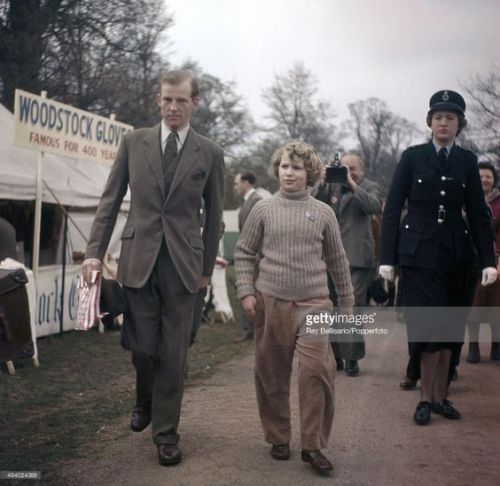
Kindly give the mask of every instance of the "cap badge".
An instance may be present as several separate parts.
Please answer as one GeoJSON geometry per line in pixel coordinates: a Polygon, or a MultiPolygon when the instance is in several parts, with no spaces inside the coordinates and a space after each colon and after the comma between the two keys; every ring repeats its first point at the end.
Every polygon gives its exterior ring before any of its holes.
{"type": "Polygon", "coordinates": [[[442,100],[445,101],[449,101],[450,98],[448,92],[446,91],[445,90],[442,96],[442,100]]]}

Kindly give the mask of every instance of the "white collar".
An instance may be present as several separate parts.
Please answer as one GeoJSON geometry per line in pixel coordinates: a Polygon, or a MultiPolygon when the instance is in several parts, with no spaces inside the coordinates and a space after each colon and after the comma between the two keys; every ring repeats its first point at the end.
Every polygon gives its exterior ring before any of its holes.
{"type": "Polygon", "coordinates": [[[249,199],[249,198],[256,190],[257,189],[254,188],[250,189],[243,197],[245,202],[246,201],[249,199]]]}
{"type": "MultiPolygon", "coordinates": [[[[182,147],[187,137],[190,127],[189,122],[185,127],[181,129],[177,132],[178,136],[178,146],[182,147]]],[[[167,139],[172,130],[166,126],[164,120],[162,120],[161,125],[161,136],[160,134],[162,146],[163,148],[166,143],[167,139]]]]}

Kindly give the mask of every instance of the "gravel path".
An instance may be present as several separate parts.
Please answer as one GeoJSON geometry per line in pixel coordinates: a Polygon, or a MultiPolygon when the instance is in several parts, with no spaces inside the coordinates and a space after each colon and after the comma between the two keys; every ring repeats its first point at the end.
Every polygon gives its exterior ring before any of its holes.
{"type": "MultiPolygon", "coordinates": [[[[488,485],[500,484],[500,362],[484,361],[477,365],[466,364],[464,358],[459,370],[459,380],[453,383],[450,398],[464,415],[461,421],[450,421],[434,415],[430,426],[418,427],[412,422],[412,415],[419,398],[419,391],[400,391],[398,384],[406,365],[405,327],[393,322],[390,336],[367,338],[367,357],[360,362],[361,374],[354,379],[339,372],[336,384],[336,414],[329,448],[325,452],[334,464],[335,472],[329,477],[316,476],[300,459],[296,380],[293,376],[292,411],[293,419],[292,458],[288,461],[274,461],[269,454],[270,446],[264,442],[257,411],[253,380],[253,356],[243,356],[220,367],[213,377],[186,391],[180,429],[183,461],[178,467],[159,467],[149,428],[139,435],[127,431],[129,416],[111,426],[117,438],[90,460],[72,461],[61,471],[65,484],[90,485],[290,485],[332,484],[341,485],[488,485]]],[[[482,344],[482,354],[487,355],[487,346],[482,344]]]]}

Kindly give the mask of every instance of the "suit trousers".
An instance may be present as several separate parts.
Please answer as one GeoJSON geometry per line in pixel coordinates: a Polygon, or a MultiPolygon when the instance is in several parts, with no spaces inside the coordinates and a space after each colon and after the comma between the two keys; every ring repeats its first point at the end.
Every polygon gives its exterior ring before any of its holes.
{"type": "Polygon", "coordinates": [[[332,311],[332,304],[328,297],[320,298],[304,301],[287,301],[257,292],[257,301],[256,316],[254,320],[255,344],[255,380],[258,408],[265,435],[265,440],[274,445],[289,443],[291,435],[290,414],[290,382],[294,352],[298,357],[298,383],[300,415],[301,443],[303,449],[316,450],[326,446],[331,430],[334,413],[334,384],[336,369],[328,335],[310,336],[305,333],[304,319],[306,314],[321,311],[332,311]]]}
{"type": "MultiPolygon", "coordinates": [[[[368,289],[374,277],[374,269],[370,268],[364,268],[350,267],[350,272],[354,293],[355,303],[355,307],[361,308],[368,306],[367,297],[368,289]]],[[[339,342],[339,353],[341,357],[347,360],[361,360],[365,355],[365,342],[362,334],[358,335],[352,335],[349,341],[343,341],[339,342]]],[[[357,312],[361,311],[363,309],[358,309],[357,312]]]]}
{"type": "Polygon", "coordinates": [[[131,346],[133,354],[132,359],[136,372],[136,382],[137,404],[148,407],[151,403],[152,431],[155,444],[176,444],[180,438],[177,432],[184,386],[184,376],[193,320],[193,307],[196,294],[191,294],[185,287],[177,273],[164,241],[152,273],[144,287],[137,289],[124,287],[129,309],[128,322],[133,325],[135,337],[138,347],[131,346]],[[141,346],[141,338],[147,341],[148,345],[141,346]],[[152,346],[151,350],[146,352],[152,346]]]}

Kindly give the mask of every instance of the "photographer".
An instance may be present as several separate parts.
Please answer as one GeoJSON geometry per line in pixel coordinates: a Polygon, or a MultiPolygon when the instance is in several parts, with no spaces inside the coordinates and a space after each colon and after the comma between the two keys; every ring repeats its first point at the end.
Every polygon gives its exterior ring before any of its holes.
{"type": "MultiPolygon", "coordinates": [[[[375,249],[375,242],[372,229],[372,216],[381,213],[382,201],[378,184],[364,177],[364,162],[357,154],[348,153],[343,155],[340,161],[341,166],[327,166],[324,175],[324,180],[316,197],[326,203],[334,209],[340,227],[342,240],[350,265],[350,272],[354,293],[356,307],[367,306],[367,292],[374,275],[376,266],[375,249]]],[[[350,376],[356,376],[359,372],[358,360],[362,359],[365,354],[365,344],[362,336],[358,336],[348,343],[339,343],[340,356],[346,360],[345,371],[350,376]]]]}

